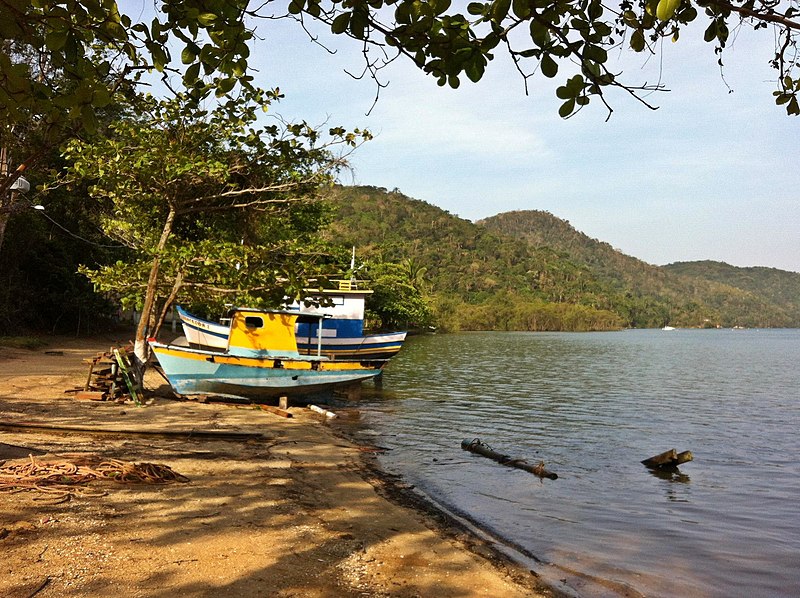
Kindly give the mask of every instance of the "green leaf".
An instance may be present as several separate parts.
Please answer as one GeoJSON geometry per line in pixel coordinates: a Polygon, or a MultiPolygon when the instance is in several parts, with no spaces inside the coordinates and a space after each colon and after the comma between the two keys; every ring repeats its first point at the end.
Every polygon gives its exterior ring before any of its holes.
{"type": "Polygon", "coordinates": [[[192,64],[195,60],[197,54],[196,50],[197,46],[193,44],[186,46],[183,50],[181,54],[181,60],[183,64],[192,64]]]}
{"type": "Polygon", "coordinates": [[[477,54],[471,61],[466,63],[464,70],[470,80],[476,82],[480,80],[484,74],[485,64],[482,55],[477,54]]]}
{"type": "Polygon", "coordinates": [[[599,63],[605,63],[607,60],[607,51],[600,46],[587,44],[584,51],[584,55],[586,59],[599,63]]]}
{"type": "Polygon", "coordinates": [[[536,45],[541,48],[546,46],[550,40],[550,33],[547,27],[541,23],[533,19],[530,24],[530,33],[531,39],[534,43],[536,45]]]}
{"type": "Polygon", "coordinates": [[[596,0],[593,0],[589,6],[588,15],[590,20],[594,21],[600,18],[604,11],[603,7],[600,1],[596,0]]]}
{"type": "Polygon", "coordinates": [[[548,78],[552,78],[556,76],[558,72],[558,65],[549,54],[544,54],[541,61],[541,70],[543,75],[548,78]]]}
{"type": "Polygon", "coordinates": [[[354,11],[351,15],[349,26],[349,30],[352,36],[358,39],[364,39],[366,28],[368,24],[364,14],[359,11],[354,11]]]}
{"type": "Polygon", "coordinates": [[[92,106],[88,104],[82,106],[80,111],[82,124],[85,130],[90,134],[96,133],[98,126],[98,121],[92,106]]]}
{"type": "Polygon", "coordinates": [[[185,84],[190,87],[198,80],[201,66],[201,63],[197,62],[187,68],[187,70],[185,71],[183,79],[185,84]]]}
{"type": "Polygon", "coordinates": [[[165,66],[167,62],[167,56],[165,50],[160,45],[154,45],[150,48],[153,61],[153,67],[159,72],[163,72],[165,66]]]}
{"type": "Polygon", "coordinates": [[[630,42],[630,46],[634,51],[639,52],[643,51],[645,47],[645,40],[642,31],[637,29],[631,36],[630,42]]]}
{"type": "Polygon", "coordinates": [[[492,6],[492,20],[499,24],[506,18],[510,9],[511,5],[511,0],[495,0],[492,6]]]}
{"type": "Polygon", "coordinates": [[[716,22],[711,22],[704,32],[704,42],[710,42],[716,38],[717,34],[716,22]]]}
{"type": "Polygon", "coordinates": [[[292,0],[288,7],[288,12],[291,14],[297,15],[301,12],[304,5],[303,0],[292,0]]]}
{"type": "Polygon", "coordinates": [[[201,13],[197,18],[198,22],[205,27],[212,25],[218,18],[217,14],[211,13],[201,13]]]}
{"type": "Polygon", "coordinates": [[[575,99],[570,99],[562,104],[558,111],[560,117],[565,118],[571,115],[575,108],[575,99]]]}
{"type": "Polygon", "coordinates": [[[689,5],[678,12],[679,19],[686,24],[695,20],[697,16],[697,12],[695,8],[689,5]]]}
{"type": "Polygon", "coordinates": [[[444,13],[450,8],[451,4],[451,0],[434,0],[434,6],[435,14],[440,15],[444,13]]]}
{"type": "Polygon", "coordinates": [[[786,108],[787,114],[790,115],[796,115],[794,116],[800,115],[800,105],[798,104],[798,100],[796,96],[792,96],[792,97],[786,108]]]}
{"type": "Polygon", "coordinates": [[[340,34],[344,33],[347,29],[350,21],[351,12],[344,12],[337,16],[333,21],[331,25],[331,29],[332,33],[336,34],[340,34]]]}
{"type": "Polygon", "coordinates": [[[671,19],[680,5],[681,0],[659,0],[655,15],[662,21],[667,21],[671,19]]]}
{"type": "Polygon", "coordinates": [[[485,6],[483,3],[476,2],[472,2],[468,4],[467,10],[469,14],[476,16],[480,16],[484,14],[485,6]]]}
{"type": "Polygon", "coordinates": [[[530,17],[531,13],[530,3],[529,0],[512,0],[512,10],[515,16],[520,19],[524,20],[530,17]]]}
{"type": "Polygon", "coordinates": [[[632,28],[637,28],[639,25],[639,21],[637,15],[631,10],[626,10],[623,14],[623,20],[626,25],[632,28]]]}
{"type": "Polygon", "coordinates": [[[66,43],[68,32],[69,31],[66,30],[62,31],[52,31],[48,33],[45,39],[46,46],[49,51],[54,52],[62,49],[66,43]]]}

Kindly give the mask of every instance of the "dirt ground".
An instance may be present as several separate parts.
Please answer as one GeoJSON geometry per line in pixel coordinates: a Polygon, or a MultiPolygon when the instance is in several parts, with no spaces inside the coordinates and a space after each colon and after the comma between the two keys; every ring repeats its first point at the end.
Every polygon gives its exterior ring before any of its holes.
{"type": "MultiPolygon", "coordinates": [[[[81,361],[119,343],[107,338],[89,340],[53,339],[47,347],[35,351],[0,349],[0,461],[8,465],[30,462],[29,452],[54,463],[109,460],[163,464],[189,480],[161,485],[97,480],[78,487],[72,495],[0,491],[0,596],[12,598],[59,596],[165,596],[384,597],[553,596],[533,573],[511,563],[489,545],[428,510],[410,507],[375,469],[373,453],[334,434],[320,416],[303,407],[292,407],[293,418],[287,419],[247,406],[185,402],[158,396],[147,406],[78,400],[63,391],[84,385],[88,367],[81,361]],[[262,435],[244,440],[200,438],[179,433],[188,430],[243,432],[262,435]],[[8,424],[33,423],[101,429],[108,433],[51,431],[13,427],[8,424]],[[138,432],[167,430],[175,436],[144,435],[138,432]]],[[[162,381],[147,381],[153,389],[162,381]]]]}

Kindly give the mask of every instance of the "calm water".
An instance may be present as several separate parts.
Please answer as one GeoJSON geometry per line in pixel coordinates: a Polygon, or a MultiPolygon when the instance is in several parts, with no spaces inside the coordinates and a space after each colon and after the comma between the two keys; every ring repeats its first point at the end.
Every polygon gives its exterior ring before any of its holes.
{"type": "Polygon", "coordinates": [[[544,333],[480,333],[413,337],[385,371],[383,391],[368,392],[359,405],[362,415],[357,432],[390,449],[381,459],[384,466],[458,514],[463,514],[493,535],[541,560],[531,566],[549,580],[568,580],[563,588],[581,596],[800,596],[800,330],[655,330],[580,334],[544,333]],[[545,464],[560,477],[554,481],[503,466],[460,449],[462,439],[480,438],[501,453],[545,464]],[[693,451],[694,461],[681,466],[679,475],[657,477],[639,461],[672,448],[693,451]]]}

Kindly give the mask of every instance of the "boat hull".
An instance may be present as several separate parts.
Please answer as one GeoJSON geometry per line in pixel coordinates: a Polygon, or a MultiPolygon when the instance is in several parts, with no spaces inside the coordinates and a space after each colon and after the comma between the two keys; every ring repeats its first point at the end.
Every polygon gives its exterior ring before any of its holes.
{"type": "MultiPolygon", "coordinates": [[[[389,359],[399,352],[406,337],[406,332],[399,332],[364,336],[360,337],[323,337],[320,351],[323,356],[338,360],[355,360],[367,358],[372,359],[389,359]]],[[[317,355],[318,343],[316,339],[297,337],[297,344],[299,352],[308,355],[317,355]]]]}
{"type": "Polygon", "coordinates": [[[192,315],[181,308],[177,306],[177,310],[187,341],[191,347],[200,348],[209,348],[217,350],[226,350],[228,343],[229,327],[223,324],[207,321],[192,315]]]}
{"type": "MultiPolygon", "coordinates": [[[[407,332],[396,332],[359,336],[343,336],[347,331],[347,321],[328,320],[324,323],[334,328],[323,328],[322,344],[320,348],[316,326],[298,325],[307,334],[297,335],[297,348],[300,353],[306,355],[317,355],[318,351],[323,356],[337,360],[388,359],[399,353],[406,338],[407,332]]],[[[223,351],[228,347],[229,326],[197,318],[179,307],[177,309],[187,341],[192,348],[223,351]]]]}
{"type": "Polygon", "coordinates": [[[339,386],[349,386],[380,375],[385,362],[381,360],[349,361],[333,361],[287,357],[245,357],[205,350],[151,343],[153,351],[174,391],[182,395],[209,395],[257,400],[270,398],[282,395],[300,395],[334,389],[339,386]]]}

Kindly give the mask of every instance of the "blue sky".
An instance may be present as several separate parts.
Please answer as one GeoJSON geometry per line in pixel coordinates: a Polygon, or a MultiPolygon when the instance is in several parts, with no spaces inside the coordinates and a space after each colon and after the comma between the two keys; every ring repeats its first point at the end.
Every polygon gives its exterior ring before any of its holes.
{"type": "Polygon", "coordinates": [[[772,53],[772,33],[742,30],[724,54],[724,82],[711,46],[685,34],[678,44],[665,43],[663,61],[623,52],[619,57],[631,82],[654,81],[660,76],[671,92],[652,95],[647,99],[660,107],[653,112],[622,93],[609,94],[614,112],[609,121],[600,101],[569,120],[558,118],[554,82],[534,77],[525,96],[523,82],[506,56],[498,55],[479,84],[464,82],[458,90],[444,89],[403,60],[394,63],[380,75],[390,83],[368,116],[377,89],[371,79],[353,80],[344,71],[360,72],[362,63],[358,44],[322,35],[321,40],[338,52],[334,56],[309,41],[294,22],[262,24],[255,59],[257,81],[263,86],[279,86],[286,97],[274,110],[287,119],[369,128],[377,136],[352,156],[353,173],[342,182],[395,188],[471,221],[511,210],[540,209],[569,221],[576,229],[654,265],[711,258],[740,266],[768,266],[800,272],[800,172],[797,147],[800,119],[788,116],[772,102],[773,74],[767,63],[772,53]]]}
{"type": "MultiPolygon", "coordinates": [[[[605,107],[598,100],[570,120],[560,119],[555,89],[568,75],[548,81],[537,75],[529,83],[529,96],[508,57],[499,53],[478,85],[465,80],[457,91],[440,87],[404,59],[393,62],[380,76],[388,84],[373,108],[376,86],[369,77],[356,81],[344,71],[358,73],[364,68],[359,44],[316,27],[321,42],[337,52],[333,55],[309,40],[298,24],[287,20],[258,23],[251,61],[258,86],[279,87],[286,97],[271,112],[288,120],[371,129],[376,137],[351,156],[352,174],[343,175],[342,182],[394,188],[472,221],[510,210],[542,209],[568,221],[577,229],[651,265],[710,258],[739,266],[767,266],[800,272],[800,153],[797,148],[800,118],[787,116],[773,101],[774,72],[767,64],[773,53],[772,31],[734,30],[724,55],[724,81],[711,45],[702,42],[702,30],[684,33],[677,44],[663,43],[663,59],[624,51],[610,54],[631,84],[661,80],[671,91],[646,98],[660,107],[654,112],[619,91],[607,94],[614,111],[609,121],[605,107]]],[[[140,0],[123,3],[149,10],[140,0]]]]}

